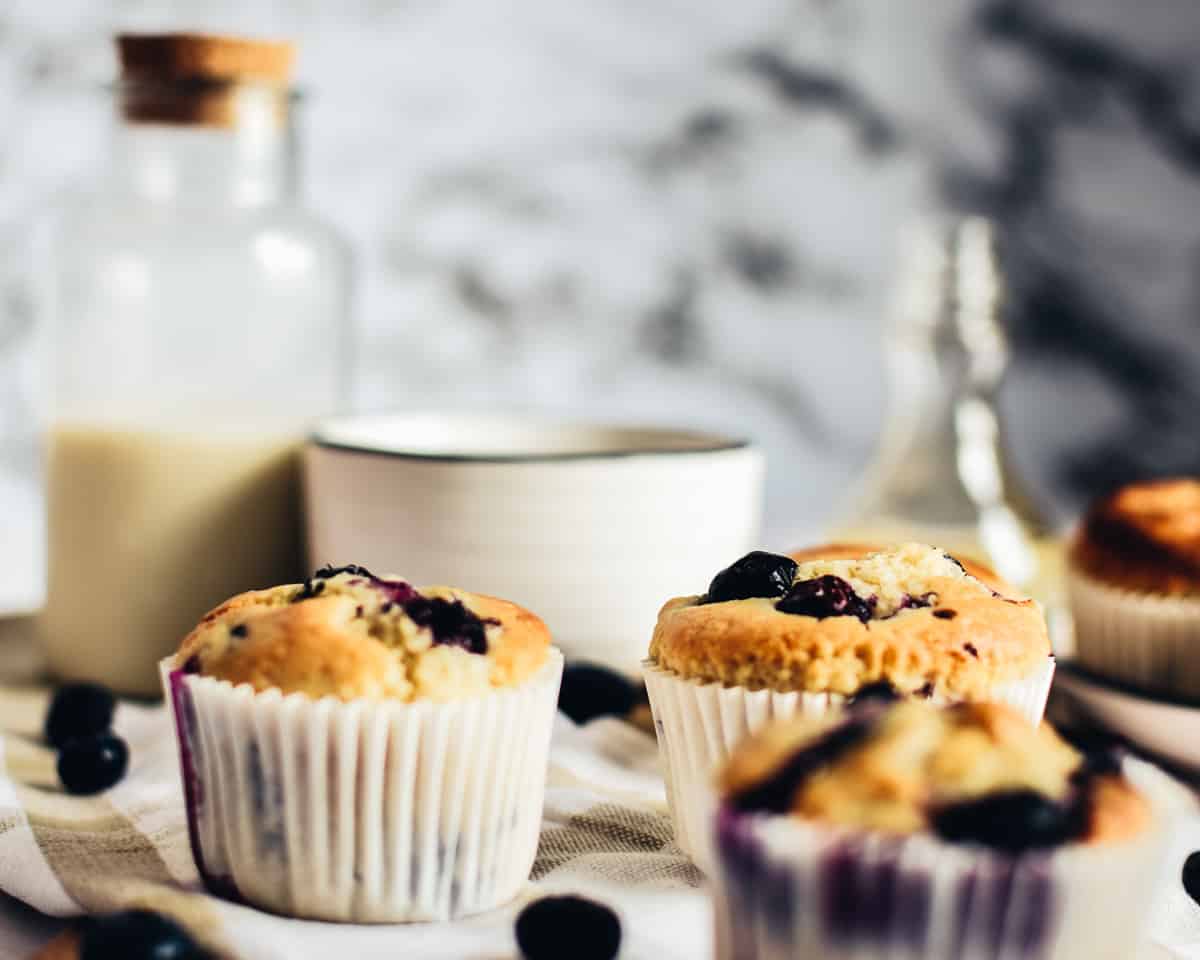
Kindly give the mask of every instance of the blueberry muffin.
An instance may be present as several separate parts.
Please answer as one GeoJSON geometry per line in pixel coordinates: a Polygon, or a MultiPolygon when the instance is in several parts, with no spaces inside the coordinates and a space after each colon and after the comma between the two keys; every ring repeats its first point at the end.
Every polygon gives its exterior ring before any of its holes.
{"type": "Polygon", "coordinates": [[[764,553],[751,554],[715,577],[706,594],[669,600],[660,613],[650,648],[650,659],[658,666],[692,680],[758,689],[852,695],[861,687],[885,680],[901,692],[961,699],[987,699],[999,685],[1025,680],[1043,669],[1051,652],[1044,617],[1033,599],[1003,596],[970,574],[954,558],[931,546],[909,544],[860,557],[813,558],[800,561],[764,553]]]}
{"type": "Polygon", "coordinates": [[[291,916],[349,922],[442,920],[489,910],[514,897],[526,881],[537,847],[550,736],[563,662],[540,618],[512,603],[448,587],[421,588],[354,566],[322,569],[306,582],[240,594],[208,613],[162,668],[176,728],[192,849],[200,873],[210,891],[291,916]]]}
{"type": "Polygon", "coordinates": [[[798,558],[755,552],[715,575],[705,594],[671,600],[660,611],[644,670],[668,783],[668,797],[680,845],[703,865],[704,797],[713,771],[739,741],[771,719],[835,711],[866,688],[879,687],[940,702],[1000,699],[1019,707],[1034,723],[1041,718],[1054,668],[1043,614],[1031,598],[1000,594],[939,549],[919,544],[908,544],[864,554],[854,545],[836,545],[802,552],[798,558]]]}
{"type": "MultiPolygon", "coordinates": [[[[719,805],[713,824],[717,863],[719,955],[752,958],[780,955],[821,956],[852,948],[864,960],[894,956],[1129,957],[1133,949],[1167,845],[1166,813],[1124,775],[1121,757],[1106,750],[1081,753],[1046,726],[1035,727],[1005,704],[964,704],[941,708],[922,701],[875,698],[857,703],[838,719],[794,719],[764,729],[741,745],[719,776],[719,805]]],[[[1169,790],[1164,778],[1148,770],[1150,783],[1169,790]]]]}
{"type": "Polygon", "coordinates": [[[1095,673],[1154,692],[1200,701],[1200,479],[1164,479],[1125,487],[1092,505],[1082,520],[1068,553],[1068,587],[1076,633],[1077,660],[1095,673]]]}
{"type": "Polygon", "coordinates": [[[180,668],[262,691],[275,688],[285,693],[300,692],[314,698],[332,696],[347,702],[359,698],[446,701],[522,684],[545,666],[550,646],[549,632],[539,617],[507,601],[445,587],[416,589],[403,580],[378,577],[361,567],[327,568],[318,571],[310,581],[240,594],[210,612],[184,641],[175,661],[180,668]]]}
{"type": "Polygon", "coordinates": [[[720,790],[727,806],[737,811],[788,814],[833,825],[898,834],[931,832],[948,842],[973,843],[1012,851],[1072,842],[1104,842],[1135,838],[1149,824],[1149,804],[1122,776],[1116,755],[1099,751],[1087,758],[1044,723],[1036,727],[1005,704],[963,703],[941,708],[921,701],[871,697],[838,718],[796,718],[768,727],[742,744],[719,775],[720,790]]]}

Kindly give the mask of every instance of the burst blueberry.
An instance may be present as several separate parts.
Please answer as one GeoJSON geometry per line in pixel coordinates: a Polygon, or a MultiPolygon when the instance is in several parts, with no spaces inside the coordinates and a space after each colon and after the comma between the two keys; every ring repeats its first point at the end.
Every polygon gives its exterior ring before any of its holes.
{"type": "Polygon", "coordinates": [[[825,575],[796,583],[776,605],[776,609],[785,613],[809,616],[821,619],[836,616],[854,616],[864,623],[872,619],[874,604],[858,595],[847,581],[834,575],[825,575]]]}
{"type": "Polygon", "coordinates": [[[973,843],[1011,853],[1060,845],[1073,839],[1078,833],[1079,819],[1075,810],[1033,790],[1021,789],[989,794],[976,799],[944,807],[933,814],[932,823],[935,830],[944,840],[955,843],[973,843]]]}
{"type": "Polygon", "coordinates": [[[798,567],[797,562],[788,557],[754,550],[720,572],[713,579],[702,602],[713,603],[760,597],[767,598],[783,596],[790,588],[798,567]]]}
{"type": "Polygon", "coordinates": [[[106,790],[121,780],[127,769],[129,758],[128,747],[122,739],[114,734],[105,732],[70,741],[59,753],[57,761],[57,772],[64,789],[69,793],[79,795],[92,795],[106,790]]]}
{"type": "Polygon", "coordinates": [[[405,612],[418,626],[429,628],[433,635],[433,643],[441,645],[457,646],[475,654],[485,654],[488,649],[485,625],[499,623],[494,619],[482,620],[458,600],[449,601],[439,597],[427,598],[416,594],[404,606],[405,612]]]}
{"type": "Polygon", "coordinates": [[[844,754],[868,738],[874,727],[862,718],[855,718],[836,727],[794,753],[763,781],[731,797],[730,804],[734,809],[745,812],[773,813],[782,814],[790,810],[796,792],[813,774],[836,761],[844,754]]]}
{"type": "Polygon", "coordinates": [[[337,567],[327,564],[317,570],[313,575],[313,579],[330,579],[341,574],[349,574],[362,577],[371,580],[377,579],[373,573],[365,567],[353,564],[337,567]]]}
{"type": "Polygon", "coordinates": [[[516,922],[516,940],[525,960],[556,960],[569,956],[574,960],[613,960],[619,951],[621,936],[620,922],[614,911],[603,904],[577,896],[550,896],[533,902],[521,911],[516,922]]]}
{"type": "Polygon", "coordinates": [[[88,683],[78,683],[61,686],[55,693],[46,716],[44,730],[46,741],[59,750],[71,740],[100,733],[108,729],[111,724],[116,702],[112,692],[100,685],[88,683]]]}

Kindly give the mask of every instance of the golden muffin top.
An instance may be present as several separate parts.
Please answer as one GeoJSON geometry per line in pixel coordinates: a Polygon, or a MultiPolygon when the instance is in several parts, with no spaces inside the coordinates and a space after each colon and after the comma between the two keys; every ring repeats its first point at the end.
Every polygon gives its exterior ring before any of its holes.
{"type": "Polygon", "coordinates": [[[174,660],[178,668],[238,684],[245,683],[260,691],[273,688],[320,697],[447,701],[517,685],[533,676],[546,662],[551,635],[540,618],[513,603],[448,587],[416,588],[398,577],[379,577],[362,567],[323,568],[303,584],[292,584],[239,594],[208,613],[184,640],[174,660]]]}
{"type": "Polygon", "coordinates": [[[1150,804],[1121,776],[1119,760],[1103,751],[1086,756],[1062,740],[1046,723],[1036,728],[1014,710],[1002,704],[960,704],[942,708],[912,699],[892,703],[870,700],[849,711],[841,720],[798,719],[771,726],[741,745],[719,776],[723,801],[735,810],[793,815],[830,824],[901,834],[932,831],[952,842],[972,842],[1013,850],[1072,842],[1117,842],[1139,834],[1150,821],[1150,804]]]}
{"type": "Polygon", "coordinates": [[[1200,595],[1200,479],[1178,478],[1135,484],[1124,487],[1093,504],[1086,514],[1071,548],[1071,561],[1076,568],[1101,582],[1133,591],[1174,596],[1200,595]]]}
{"type": "Polygon", "coordinates": [[[1041,609],[1029,598],[1003,595],[970,573],[957,560],[935,547],[912,543],[849,557],[847,547],[831,547],[830,556],[803,555],[801,560],[756,551],[716,575],[706,594],[672,599],[661,609],[650,647],[650,658],[660,667],[697,681],[780,691],[800,690],[851,695],[862,687],[884,680],[901,692],[930,694],[947,699],[982,698],[1000,685],[1024,679],[1043,667],[1051,649],[1041,609]]]}

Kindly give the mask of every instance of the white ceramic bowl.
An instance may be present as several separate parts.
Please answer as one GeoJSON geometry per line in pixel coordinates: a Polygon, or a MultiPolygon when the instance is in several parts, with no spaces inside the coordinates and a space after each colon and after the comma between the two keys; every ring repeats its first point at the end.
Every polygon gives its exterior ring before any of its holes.
{"type": "Polygon", "coordinates": [[[637,676],[660,605],[670,597],[704,591],[713,574],[755,546],[760,533],[764,466],[762,454],[746,441],[692,431],[545,421],[521,417],[417,413],[340,418],[319,424],[306,451],[309,553],[312,565],[355,563],[405,577],[418,584],[448,584],[513,600],[541,615],[568,656],[600,662],[637,676]]]}

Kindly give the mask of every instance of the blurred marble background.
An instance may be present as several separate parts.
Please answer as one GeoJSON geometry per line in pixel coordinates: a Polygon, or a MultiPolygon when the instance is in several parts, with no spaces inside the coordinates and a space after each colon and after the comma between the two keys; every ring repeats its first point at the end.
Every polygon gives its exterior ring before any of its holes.
{"type": "Polygon", "coordinates": [[[1002,224],[1011,288],[1008,322],[1016,353],[1003,400],[1015,462],[1045,513],[1062,524],[1087,495],[1128,477],[1200,469],[1200,90],[1196,48],[1200,8],[1190,0],[1063,0],[748,0],[735,4],[681,0],[533,0],[501,5],[452,0],[382,0],[170,3],[7,0],[0,7],[0,562],[2,580],[29,566],[37,529],[33,476],[38,403],[28,343],[36,320],[29,289],[29,232],[41,212],[92,171],[103,150],[108,103],[100,88],[114,73],[108,38],[114,30],[200,28],[291,35],[301,43],[307,197],[354,241],[359,267],[357,405],[361,408],[502,405],[707,425],[756,436],[770,452],[767,542],[778,547],[812,535],[872,450],[885,402],[879,336],[902,226],[924,213],[957,209],[983,212],[1002,224]]]}

